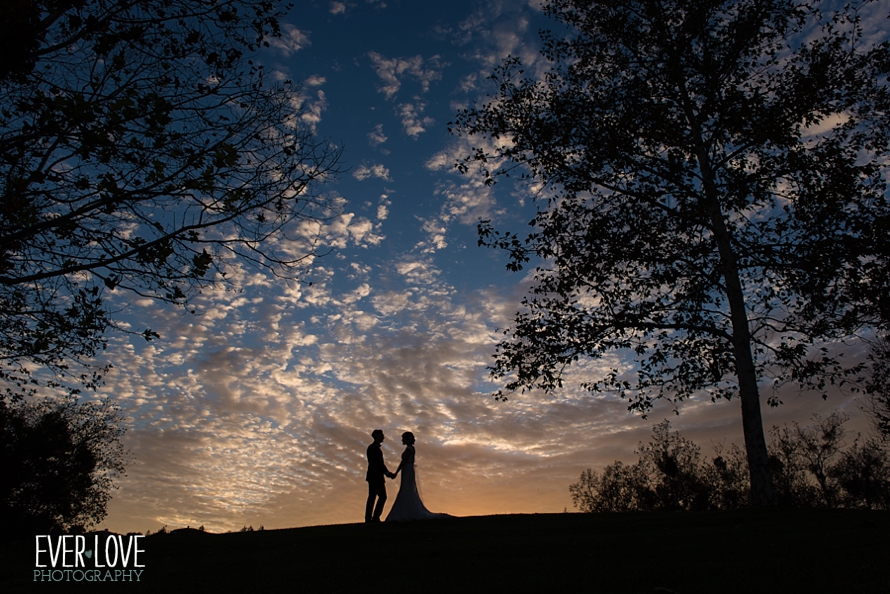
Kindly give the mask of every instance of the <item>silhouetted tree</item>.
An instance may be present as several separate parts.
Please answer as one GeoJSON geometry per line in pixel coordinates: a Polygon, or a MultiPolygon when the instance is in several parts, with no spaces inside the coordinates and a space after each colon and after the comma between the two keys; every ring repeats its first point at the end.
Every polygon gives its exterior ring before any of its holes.
{"type": "MultiPolygon", "coordinates": [[[[313,190],[336,170],[340,149],[314,137],[312,127],[301,119],[302,91],[289,82],[278,82],[248,57],[279,34],[280,1],[274,0],[10,0],[0,10],[0,301],[0,378],[7,380],[7,390],[26,393],[36,382],[96,387],[103,370],[78,367],[104,348],[106,331],[116,323],[105,304],[105,291],[120,289],[145,297],[181,304],[202,285],[225,280],[224,260],[230,256],[290,278],[315,256],[314,227],[338,206],[313,190]],[[48,374],[33,376],[34,368],[46,370],[48,374]]],[[[141,333],[148,340],[157,335],[149,329],[141,333]]]]}
{"type": "Polygon", "coordinates": [[[118,410],[107,402],[98,403],[56,402],[45,399],[37,402],[20,401],[11,403],[0,400],[0,524],[4,538],[86,528],[101,521],[106,516],[106,507],[116,480],[124,471],[124,452],[120,441],[123,431],[118,410]]]}
{"type": "MultiPolygon", "coordinates": [[[[659,398],[679,400],[704,393],[714,399],[739,397],[753,505],[776,504],[761,416],[761,382],[794,383],[827,396],[830,385],[841,384],[861,372],[830,349],[833,342],[858,335],[862,328],[876,323],[890,286],[887,231],[890,214],[885,177],[888,160],[888,44],[863,39],[857,4],[833,12],[826,2],[783,0],[553,0],[543,10],[567,28],[569,34],[543,32],[543,55],[551,66],[542,79],[525,76],[518,58],[510,57],[491,75],[498,91],[486,102],[458,113],[452,128],[457,134],[482,141],[457,167],[463,172],[478,168],[488,184],[518,172],[533,179],[538,209],[527,235],[496,231],[488,220],[480,223],[480,243],[507,251],[513,271],[535,263],[534,286],[498,348],[492,376],[507,381],[499,399],[512,391],[538,388],[551,392],[562,387],[564,369],[581,359],[598,359],[615,350],[635,357],[634,372],[609,371],[582,384],[591,391],[612,391],[631,400],[630,409],[645,411],[659,398]]],[[[767,402],[779,404],[775,391],[767,402]]]]}

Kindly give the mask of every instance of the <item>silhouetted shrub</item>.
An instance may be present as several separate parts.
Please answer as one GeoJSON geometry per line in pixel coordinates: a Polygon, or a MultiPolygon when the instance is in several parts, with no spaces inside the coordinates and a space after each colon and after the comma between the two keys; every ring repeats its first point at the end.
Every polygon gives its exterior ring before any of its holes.
{"type": "Polygon", "coordinates": [[[648,488],[648,480],[641,466],[637,464],[630,466],[624,465],[620,460],[604,468],[602,476],[590,469],[583,471],[579,483],[569,485],[574,504],[584,512],[616,512],[652,510],[655,500],[655,494],[648,488]]]}
{"type": "Polygon", "coordinates": [[[813,424],[802,428],[796,422],[791,426],[773,427],[770,433],[773,439],[769,447],[771,468],[780,504],[798,507],[835,507],[840,494],[838,485],[828,471],[832,461],[838,457],[844,445],[845,430],[842,425],[850,418],[845,414],[834,412],[827,417],[813,415],[813,424]]]}
{"type": "Polygon", "coordinates": [[[715,456],[710,463],[704,463],[705,484],[709,490],[709,509],[734,509],[747,506],[750,501],[750,482],[747,459],[745,453],[735,444],[731,444],[726,450],[722,444],[718,444],[715,448],[715,456]]]}
{"type": "Polygon", "coordinates": [[[675,431],[671,433],[669,421],[665,421],[653,427],[653,439],[647,444],[641,444],[637,452],[640,457],[638,462],[629,466],[619,461],[606,467],[601,475],[589,469],[582,473],[580,481],[570,486],[574,504],[585,512],[613,511],[702,510],[711,508],[709,476],[698,446],[681,436],[675,431]]]}
{"type": "Polygon", "coordinates": [[[849,450],[842,453],[839,462],[830,468],[829,472],[839,486],[843,505],[847,507],[863,507],[871,509],[890,509],[890,460],[885,444],[875,439],[868,439],[860,444],[858,439],[849,450]]]}
{"type": "MultiPolygon", "coordinates": [[[[737,445],[716,446],[715,456],[709,460],[702,456],[698,446],[671,429],[668,420],[653,426],[652,441],[639,445],[637,463],[630,465],[617,461],[605,467],[601,475],[590,468],[581,473],[580,480],[569,487],[575,506],[583,512],[614,512],[672,510],[691,511],[733,509],[749,505],[750,482],[746,455],[737,445]]],[[[768,447],[770,466],[780,505],[799,507],[859,507],[890,509],[890,454],[885,442],[876,439],[856,440],[851,448],[844,450],[846,415],[836,412],[825,418],[815,414],[811,425],[802,427],[797,424],[773,427],[770,433],[772,440],[768,447]]]]}

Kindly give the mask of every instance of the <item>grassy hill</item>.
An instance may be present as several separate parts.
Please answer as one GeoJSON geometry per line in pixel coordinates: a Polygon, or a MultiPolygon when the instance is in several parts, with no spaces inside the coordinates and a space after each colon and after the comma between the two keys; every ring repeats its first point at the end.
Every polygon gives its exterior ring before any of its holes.
{"type": "Polygon", "coordinates": [[[781,509],[702,513],[506,515],[399,524],[353,524],[213,535],[188,529],[144,538],[144,571],[138,583],[34,582],[35,546],[33,542],[7,544],[0,547],[0,592],[48,592],[271,593],[388,593],[541,592],[722,594],[743,593],[816,593],[887,594],[890,590],[890,513],[853,510],[795,510],[781,509]]]}

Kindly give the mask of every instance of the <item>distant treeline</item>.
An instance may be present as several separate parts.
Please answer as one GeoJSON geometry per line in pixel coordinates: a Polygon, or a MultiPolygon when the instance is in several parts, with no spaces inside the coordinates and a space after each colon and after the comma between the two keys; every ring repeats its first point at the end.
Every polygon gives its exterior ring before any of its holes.
{"type": "MultiPolygon", "coordinates": [[[[694,511],[733,509],[748,506],[750,502],[750,486],[747,460],[743,450],[735,444],[715,446],[715,455],[711,458],[702,455],[700,447],[671,429],[668,420],[654,426],[651,442],[639,446],[637,463],[628,465],[618,461],[605,467],[601,473],[588,469],[581,473],[580,480],[569,487],[575,506],[583,512],[657,511],[672,510],[694,511]]],[[[842,413],[835,412],[825,418],[814,414],[812,424],[802,427],[795,423],[781,427],[774,426],[770,432],[769,461],[779,505],[795,507],[849,507],[890,510],[890,444],[885,440],[857,436],[849,443],[843,426],[850,418],[842,413]]]]}

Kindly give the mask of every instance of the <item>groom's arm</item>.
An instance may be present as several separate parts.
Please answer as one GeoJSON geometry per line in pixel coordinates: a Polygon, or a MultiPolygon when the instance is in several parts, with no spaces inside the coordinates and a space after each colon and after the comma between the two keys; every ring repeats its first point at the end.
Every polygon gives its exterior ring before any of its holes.
{"type": "Polygon", "coordinates": [[[368,452],[369,469],[375,473],[382,472],[386,477],[395,478],[394,474],[390,472],[384,461],[382,450],[378,448],[369,447],[368,452]]]}
{"type": "Polygon", "coordinates": [[[388,468],[384,462],[383,456],[381,451],[380,460],[380,462],[386,476],[387,476],[392,479],[396,477],[395,473],[390,472],[388,468]]]}

